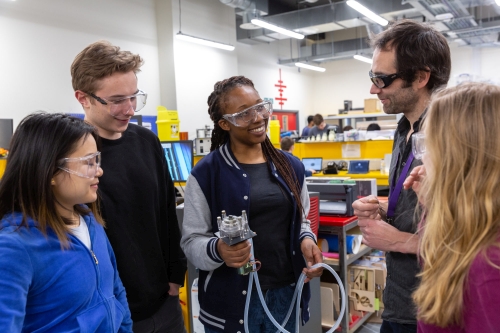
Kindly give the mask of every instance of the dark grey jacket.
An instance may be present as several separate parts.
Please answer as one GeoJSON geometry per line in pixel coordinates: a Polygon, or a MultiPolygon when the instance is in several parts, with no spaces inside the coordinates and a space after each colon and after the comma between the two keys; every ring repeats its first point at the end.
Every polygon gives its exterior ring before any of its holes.
{"type": "MultiPolygon", "coordinates": [[[[396,252],[386,252],[387,268],[387,279],[383,297],[384,306],[383,319],[389,321],[404,324],[416,324],[416,309],[411,296],[417,286],[419,281],[416,275],[420,272],[420,268],[416,254],[407,254],[396,252]]],[[[400,174],[411,151],[411,138],[406,143],[406,137],[411,127],[409,121],[404,117],[399,121],[395,135],[389,177],[390,185],[395,184],[399,178],[400,174]]],[[[415,212],[418,202],[416,194],[412,189],[406,190],[402,189],[399,197],[392,222],[392,225],[402,232],[412,233],[416,233],[418,221],[414,221],[416,217],[415,212]]],[[[420,160],[414,159],[405,178],[407,177],[413,168],[423,163],[420,160]]],[[[417,133],[421,122],[421,117],[414,125],[414,133],[417,133]]]]}

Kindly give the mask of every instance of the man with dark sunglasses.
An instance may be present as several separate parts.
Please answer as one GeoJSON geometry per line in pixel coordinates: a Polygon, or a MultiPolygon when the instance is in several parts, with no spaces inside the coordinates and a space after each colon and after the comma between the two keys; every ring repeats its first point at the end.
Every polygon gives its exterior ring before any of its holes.
{"type": "Polygon", "coordinates": [[[379,203],[376,197],[372,196],[362,198],[353,203],[363,237],[363,241],[369,246],[386,252],[387,268],[387,279],[383,297],[384,303],[383,321],[380,333],[417,332],[416,317],[416,310],[411,296],[418,283],[417,275],[420,269],[417,258],[418,240],[415,210],[418,200],[414,190],[402,190],[402,183],[413,168],[421,164],[420,160],[414,159],[410,139],[413,133],[417,133],[433,92],[447,84],[451,68],[450,51],[446,40],[440,33],[430,26],[409,20],[402,20],[394,23],[385,31],[373,37],[371,43],[374,50],[372,67],[368,74],[372,84],[370,94],[376,94],[382,103],[384,112],[388,114],[403,114],[395,134],[389,177],[390,191],[388,203],[379,203]]]}

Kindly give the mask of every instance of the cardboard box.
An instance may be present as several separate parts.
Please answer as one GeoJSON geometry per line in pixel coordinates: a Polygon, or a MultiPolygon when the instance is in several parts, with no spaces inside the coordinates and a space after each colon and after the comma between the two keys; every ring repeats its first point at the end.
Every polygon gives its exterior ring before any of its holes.
{"type": "Polygon", "coordinates": [[[382,107],[379,99],[375,99],[371,98],[373,99],[365,99],[364,102],[364,112],[367,113],[373,113],[380,112],[382,111],[382,107]]]}
{"type": "Polygon", "coordinates": [[[322,326],[333,326],[338,317],[340,309],[339,285],[332,283],[321,282],[321,318],[322,326]]]}

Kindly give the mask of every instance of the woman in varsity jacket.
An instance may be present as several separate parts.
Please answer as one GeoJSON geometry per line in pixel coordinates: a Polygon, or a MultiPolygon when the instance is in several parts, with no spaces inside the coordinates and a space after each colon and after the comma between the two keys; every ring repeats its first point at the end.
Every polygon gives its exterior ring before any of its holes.
{"type": "MultiPolygon", "coordinates": [[[[239,275],[236,270],[250,261],[250,241],[245,241],[230,247],[215,235],[218,230],[217,218],[224,209],[228,215],[240,216],[243,210],[247,212],[250,229],[258,235],[252,239],[255,257],[261,264],[258,274],[267,305],[276,320],[281,323],[285,317],[291,302],[296,283],[303,271],[307,276],[306,282],[322,273],[322,268],[310,269],[312,265],[323,261],[307,217],[309,209],[309,198],[305,181],[303,165],[299,160],[274,148],[266,134],[272,107],[271,103],[261,99],[251,80],[241,76],[236,76],[216,83],[208,101],[210,116],[214,123],[211,152],[196,165],[187,182],[185,194],[185,206],[181,245],[187,257],[200,271],[199,285],[200,321],[205,325],[205,332],[244,332],[244,312],[249,279],[249,275],[239,275]]],[[[265,314],[256,291],[251,294],[247,327],[250,332],[276,332],[275,328],[265,314]]],[[[303,291],[300,310],[302,325],[309,319],[308,304],[311,291],[306,283],[303,291]]],[[[295,309],[286,327],[290,332],[295,326],[295,309]]]]}

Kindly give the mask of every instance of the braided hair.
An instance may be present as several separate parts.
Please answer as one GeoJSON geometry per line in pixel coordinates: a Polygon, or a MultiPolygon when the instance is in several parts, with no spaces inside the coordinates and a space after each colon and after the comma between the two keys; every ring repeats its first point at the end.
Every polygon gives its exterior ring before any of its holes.
{"type": "MultiPolygon", "coordinates": [[[[214,90],[207,99],[208,107],[208,112],[214,124],[214,128],[212,132],[211,143],[211,151],[213,151],[229,141],[229,132],[222,129],[218,123],[224,114],[223,105],[224,97],[235,88],[243,86],[249,86],[255,89],[253,82],[249,79],[243,76],[234,76],[218,82],[214,86],[214,90]]],[[[261,145],[265,160],[273,163],[278,171],[282,176],[285,182],[292,192],[296,200],[300,213],[305,214],[304,208],[300,200],[301,196],[300,183],[298,178],[294,171],[290,162],[284,153],[275,148],[267,136],[261,145]]]]}

